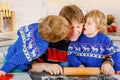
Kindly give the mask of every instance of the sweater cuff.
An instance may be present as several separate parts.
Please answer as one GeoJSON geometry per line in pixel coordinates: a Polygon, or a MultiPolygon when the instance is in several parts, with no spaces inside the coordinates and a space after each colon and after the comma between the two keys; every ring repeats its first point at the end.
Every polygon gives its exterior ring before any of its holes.
{"type": "Polygon", "coordinates": [[[79,62],[75,62],[71,64],[75,67],[80,67],[78,66],[82,65],[80,61],[79,62]]]}
{"type": "Polygon", "coordinates": [[[6,72],[7,73],[9,73],[11,70],[12,72],[12,70],[16,65],[8,62],[6,63],[5,63],[1,69],[2,70],[6,72]]]}
{"type": "Polygon", "coordinates": [[[118,63],[119,64],[114,64],[114,67],[115,71],[120,71],[120,64],[118,63]]]}

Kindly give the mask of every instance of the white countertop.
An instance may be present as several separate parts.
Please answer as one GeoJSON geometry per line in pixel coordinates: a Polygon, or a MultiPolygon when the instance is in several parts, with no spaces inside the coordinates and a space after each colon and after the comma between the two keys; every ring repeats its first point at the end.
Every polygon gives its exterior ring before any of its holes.
{"type": "Polygon", "coordinates": [[[4,33],[0,33],[0,38],[5,38],[12,39],[16,39],[17,37],[17,33],[15,32],[2,32],[4,33]]]}
{"type": "Polygon", "coordinates": [[[0,75],[0,80],[32,80],[28,73],[27,73],[23,72],[25,73],[13,73],[1,76],[0,75]]]}
{"type": "Polygon", "coordinates": [[[29,75],[28,73],[14,73],[14,75],[12,79],[9,80],[32,80],[29,75]]]}
{"type": "Polygon", "coordinates": [[[116,36],[110,35],[108,36],[113,40],[120,40],[120,36],[116,36]]]}
{"type": "Polygon", "coordinates": [[[0,33],[0,47],[4,46],[8,46],[14,43],[18,36],[17,36],[16,32],[2,32],[4,33],[0,33]]]}
{"type": "MultiPolygon", "coordinates": [[[[13,75],[13,77],[9,79],[12,80],[32,80],[28,73],[24,72],[20,73],[12,73],[13,75]]],[[[115,79],[120,80],[120,75],[112,75],[112,77],[117,78],[115,79]]],[[[35,79],[36,80],[37,80],[37,78],[35,79]]],[[[49,79],[44,79],[47,80],[49,79]]],[[[45,76],[45,75],[44,74],[44,76],[45,76]]],[[[48,75],[47,74],[47,76],[48,76],[48,75]]],[[[38,78],[38,79],[39,79],[40,78],[38,78]]],[[[3,79],[2,78],[2,80],[3,80],[3,79]]],[[[5,80],[6,80],[6,79],[5,78],[5,80]]],[[[77,78],[77,80],[78,80],[78,79],[77,78]]],[[[96,79],[95,78],[95,80],[96,80],[96,79]]]]}
{"type": "Polygon", "coordinates": [[[111,75],[118,80],[120,80],[120,75],[111,75]]]}

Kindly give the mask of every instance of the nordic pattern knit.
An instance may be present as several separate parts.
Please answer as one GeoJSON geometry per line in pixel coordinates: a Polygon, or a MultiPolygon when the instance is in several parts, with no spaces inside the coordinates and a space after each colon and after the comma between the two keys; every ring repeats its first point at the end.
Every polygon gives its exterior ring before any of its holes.
{"type": "Polygon", "coordinates": [[[117,46],[111,41],[109,37],[108,38],[105,34],[101,34],[99,33],[98,35],[92,38],[89,38],[84,35],[81,35],[77,41],[71,43],[68,49],[68,60],[73,66],[77,67],[81,65],[83,65],[87,67],[101,67],[102,64],[105,59],[105,58],[109,56],[112,60],[114,65],[114,69],[117,71],[120,70],[120,51],[119,51],[117,46]]]}
{"type": "Polygon", "coordinates": [[[9,73],[12,69],[16,68],[17,69],[28,69],[30,66],[31,61],[37,58],[43,54],[44,52],[45,54],[45,52],[48,47],[49,42],[48,44],[48,42],[42,39],[38,33],[38,23],[36,23],[26,26],[24,26],[19,29],[17,33],[18,34],[18,38],[15,43],[11,46],[9,47],[8,52],[6,56],[6,60],[7,62],[5,63],[1,69],[2,70],[6,72],[7,73],[9,73]]]}

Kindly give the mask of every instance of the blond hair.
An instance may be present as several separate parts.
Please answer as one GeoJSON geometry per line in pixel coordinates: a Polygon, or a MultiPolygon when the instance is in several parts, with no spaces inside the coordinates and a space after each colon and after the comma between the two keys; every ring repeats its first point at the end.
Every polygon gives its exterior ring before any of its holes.
{"type": "Polygon", "coordinates": [[[57,42],[65,38],[66,38],[67,34],[68,36],[69,24],[68,22],[64,17],[60,16],[50,15],[48,16],[41,21],[39,25],[39,30],[38,31],[41,37],[45,40],[49,42],[57,42]]]}
{"type": "Polygon", "coordinates": [[[98,29],[100,33],[106,33],[107,19],[103,12],[102,12],[99,10],[92,10],[85,15],[85,20],[86,22],[87,18],[92,17],[96,23],[97,25],[97,29],[98,29]]]}
{"type": "Polygon", "coordinates": [[[78,6],[74,5],[66,5],[68,6],[64,6],[61,10],[59,14],[61,16],[65,17],[68,21],[70,24],[74,21],[76,21],[80,23],[83,23],[84,21],[84,15],[82,11],[78,6]]]}

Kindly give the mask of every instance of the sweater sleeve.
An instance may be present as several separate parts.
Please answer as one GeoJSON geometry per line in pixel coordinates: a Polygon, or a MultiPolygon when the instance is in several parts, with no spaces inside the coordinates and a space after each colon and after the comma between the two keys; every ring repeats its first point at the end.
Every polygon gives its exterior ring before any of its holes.
{"type": "Polygon", "coordinates": [[[16,65],[8,62],[6,63],[5,63],[1,69],[2,70],[6,72],[7,73],[9,73],[16,65]]]}
{"type": "Polygon", "coordinates": [[[120,52],[118,48],[118,46],[117,46],[113,43],[114,42],[110,40],[107,42],[109,42],[106,48],[106,52],[104,52],[109,54],[111,59],[113,62],[114,67],[115,71],[120,71],[120,52]]]}
{"type": "MultiPolygon", "coordinates": [[[[28,62],[28,60],[26,60],[26,56],[24,54],[22,50],[22,45],[23,45],[22,41],[22,37],[20,36],[19,36],[15,43],[8,48],[7,54],[5,58],[5,62],[6,61],[1,69],[2,70],[6,72],[7,73],[8,73],[13,69],[20,64],[20,65],[26,63],[24,62],[28,62]]],[[[19,33],[18,32],[18,34],[19,34],[19,33]]]]}
{"type": "Polygon", "coordinates": [[[113,43],[112,42],[109,48],[110,50],[111,48],[111,58],[114,64],[114,67],[115,71],[120,71],[120,52],[117,46],[113,43]]]}
{"type": "Polygon", "coordinates": [[[18,37],[18,38],[14,44],[9,47],[7,51],[7,55],[5,57],[6,60],[8,61],[16,52],[17,51],[21,49],[21,45],[23,44],[21,40],[23,39],[20,37],[18,37]]]}
{"type": "Polygon", "coordinates": [[[23,38],[19,37],[18,38],[15,42],[15,43],[10,46],[7,51],[7,55],[5,57],[5,62],[2,68],[0,69],[6,72],[7,73],[8,73],[17,65],[15,63],[10,61],[11,62],[7,62],[11,59],[13,59],[11,58],[15,55],[16,51],[20,49],[21,39],[23,38]]]}
{"type": "MultiPolygon", "coordinates": [[[[30,63],[27,59],[23,52],[20,50],[19,50],[7,61],[6,62],[1,69],[2,70],[6,72],[7,73],[8,73],[17,66],[20,65],[22,65],[26,63],[30,63]]],[[[23,69],[24,69],[24,68],[23,67],[23,69]]]]}
{"type": "Polygon", "coordinates": [[[78,47],[73,43],[71,43],[68,48],[68,61],[73,65],[71,66],[78,67],[81,65],[82,65],[80,60],[79,60],[77,56],[77,52],[78,52],[76,48],[78,47]]]}

